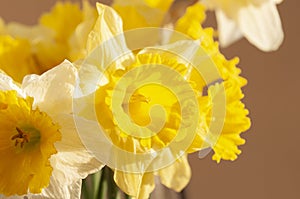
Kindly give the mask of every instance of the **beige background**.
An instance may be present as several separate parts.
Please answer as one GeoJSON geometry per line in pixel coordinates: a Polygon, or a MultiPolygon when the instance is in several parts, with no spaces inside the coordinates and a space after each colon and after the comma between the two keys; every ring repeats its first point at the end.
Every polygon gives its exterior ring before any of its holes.
{"type": "MultiPolygon", "coordinates": [[[[223,162],[217,164],[211,160],[211,155],[203,159],[198,159],[197,154],[191,155],[190,160],[193,174],[192,179],[187,189],[187,199],[194,199],[202,198],[209,199],[300,199],[300,158],[299,151],[300,132],[298,126],[300,122],[300,87],[299,43],[300,29],[300,13],[299,8],[300,2],[296,0],[287,0],[278,7],[281,16],[285,33],[285,41],[278,51],[271,53],[264,53],[249,44],[245,39],[222,51],[228,57],[239,56],[241,60],[239,66],[243,69],[243,74],[249,81],[249,85],[243,89],[246,95],[244,101],[251,112],[252,128],[243,135],[247,140],[246,145],[242,146],[243,153],[236,162],[223,162]]],[[[24,1],[16,0],[1,0],[0,7],[0,15],[7,21],[15,20],[29,24],[35,23],[38,16],[55,2],[50,0],[28,0],[24,1]]]]}

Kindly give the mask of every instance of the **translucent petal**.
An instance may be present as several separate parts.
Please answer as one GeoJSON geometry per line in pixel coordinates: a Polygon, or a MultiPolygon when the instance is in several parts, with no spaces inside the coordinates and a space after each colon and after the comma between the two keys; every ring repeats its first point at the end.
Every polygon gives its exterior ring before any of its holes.
{"type": "MultiPolygon", "coordinates": [[[[63,124],[61,128],[62,136],[62,141],[55,143],[58,153],[51,157],[51,164],[54,168],[53,174],[60,176],[59,180],[63,183],[70,183],[76,179],[82,179],[86,178],[88,174],[98,172],[104,165],[97,160],[86,148],[82,143],[80,137],[77,133],[76,129],[77,129],[75,122],[72,115],[67,115],[59,114],[61,115],[54,116],[53,119],[63,124]]],[[[93,140],[92,138],[89,140],[93,140]]]]}
{"type": "Polygon", "coordinates": [[[21,89],[17,84],[17,83],[13,81],[13,79],[4,73],[5,72],[0,71],[0,90],[13,90],[17,91],[18,94],[24,97],[25,95],[23,91],[21,89]]]}
{"type": "Polygon", "coordinates": [[[24,78],[22,85],[22,87],[26,94],[33,97],[35,101],[34,102],[41,110],[46,112],[50,114],[65,113],[71,113],[72,109],[72,94],[73,94],[76,77],[76,69],[69,61],[64,61],[63,63],[39,76],[37,75],[29,75],[24,78]]]}

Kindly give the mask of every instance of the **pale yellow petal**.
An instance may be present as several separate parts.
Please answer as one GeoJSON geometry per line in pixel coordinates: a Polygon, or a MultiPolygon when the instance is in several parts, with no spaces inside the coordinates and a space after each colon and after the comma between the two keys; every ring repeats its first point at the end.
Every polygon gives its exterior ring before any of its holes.
{"type": "Polygon", "coordinates": [[[191,176],[191,170],[187,159],[187,155],[184,155],[184,156],[177,160],[171,165],[165,168],[158,171],[161,181],[161,183],[170,188],[178,192],[182,190],[187,185],[190,180],[191,176]]]}
{"type": "MultiPolygon", "coordinates": [[[[120,34],[123,33],[122,24],[122,20],[118,14],[110,7],[99,3],[97,3],[98,18],[93,29],[90,34],[87,43],[87,48],[89,53],[105,41],[111,39],[115,36],[120,34]]],[[[108,51],[112,53],[116,50],[123,47],[124,44],[116,43],[112,43],[114,48],[109,48],[105,50],[108,51]]],[[[122,41],[120,42],[124,42],[126,41],[122,41]]]]}
{"type": "Polygon", "coordinates": [[[280,17],[275,4],[271,1],[269,1],[264,3],[260,6],[256,6],[250,5],[246,7],[241,8],[239,12],[236,20],[241,31],[244,35],[249,41],[260,49],[264,51],[270,51],[277,50],[283,41],[284,35],[282,28],[280,17]]]}
{"type": "Polygon", "coordinates": [[[121,171],[115,170],[114,173],[114,179],[116,183],[123,191],[129,195],[134,196],[135,196],[138,194],[142,181],[142,177],[144,177],[140,174],[136,174],[126,173],[121,171]]]}
{"type": "Polygon", "coordinates": [[[97,17],[97,12],[95,7],[90,4],[87,0],[84,0],[83,3],[83,10],[82,8],[83,14],[83,20],[76,28],[70,37],[69,41],[70,51],[69,56],[71,61],[74,61],[79,59],[83,59],[86,55],[87,51],[86,50],[86,45],[88,37],[88,36],[94,25],[96,21],[97,17]]]}
{"type": "Polygon", "coordinates": [[[114,179],[117,185],[126,193],[134,198],[139,199],[148,199],[150,194],[153,190],[155,185],[154,181],[154,177],[153,173],[138,174],[128,173],[127,173],[120,171],[115,170],[114,177],[114,179]]]}

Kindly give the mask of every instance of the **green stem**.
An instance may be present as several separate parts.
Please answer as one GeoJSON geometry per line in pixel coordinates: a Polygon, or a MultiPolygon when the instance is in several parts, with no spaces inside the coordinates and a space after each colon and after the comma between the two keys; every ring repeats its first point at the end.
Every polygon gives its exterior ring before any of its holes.
{"type": "Polygon", "coordinates": [[[86,179],[83,179],[82,186],[82,190],[83,198],[85,199],[89,199],[89,192],[87,188],[87,184],[85,183],[87,183],[86,179]]]}
{"type": "Polygon", "coordinates": [[[126,199],[131,199],[131,196],[130,196],[125,193],[124,192],[125,198],[126,199]]]}
{"type": "Polygon", "coordinates": [[[98,199],[98,195],[100,184],[100,183],[102,176],[102,170],[92,175],[92,183],[93,197],[91,198],[95,199],[98,199]]]}
{"type": "Polygon", "coordinates": [[[110,194],[110,199],[119,199],[121,198],[120,191],[113,179],[114,173],[111,169],[107,167],[107,176],[109,187],[108,193],[110,194]]]}
{"type": "Polygon", "coordinates": [[[127,195],[128,194],[123,194],[114,181],[113,176],[114,176],[114,172],[109,167],[105,167],[99,172],[94,174],[83,180],[82,189],[83,199],[119,199],[123,198],[127,199],[131,199],[131,196],[127,195]]]}
{"type": "Polygon", "coordinates": [[[106,177],[106,173],[105,166],[102,170],[102,173],[101,178],[99,183],[99,187],[97,197],[97,199],[106,199],[107,197],[107,191],[108,187],[106,177]]]}

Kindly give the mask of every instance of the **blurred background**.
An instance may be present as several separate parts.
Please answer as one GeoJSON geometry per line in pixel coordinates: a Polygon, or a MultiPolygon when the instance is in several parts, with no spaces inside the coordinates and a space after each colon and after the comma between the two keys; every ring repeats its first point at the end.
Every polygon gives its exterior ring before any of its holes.
{"type": "MultiPolygon", "coordinates": [[[[200,160],[196,154],[190,155],[190,162],[192,169],[192,178],[186,190],[186,199],[215,199],[219,198],[226,199],[296,199],[300,198],[300,149],[300,132],[298,128],[300,124],[300,65],[298,60],[300,39],[299,11],[300,1],[292,0],[287,0],[278,6],[285,34],[285,39],[280,49],[276,52],[266,53],[260,51],[243,39],[228,48],[221,50],[228,59],[238,55],[240,59],[239,67],[243,69],[242,75],[248,79],[248,84],[244,89],[245,97],[244,101],[249,110],[252,121],[252,128],[242,136],[248,141],[241,148],[243,152],[235,162],[222,162],[218,164],[211,160],[211,154],[200,160]]],[[[35,24],[41,13],[49,10],[55,2],[54,0],[30,0],[22,1],[14,0],[6,1],[2,0],[0,4],[0,15],[6,22],[15,21],[27,24],[35,24]]],[[[214,15],[210,13],[206,24],[215,24],[214,15]]]]}

